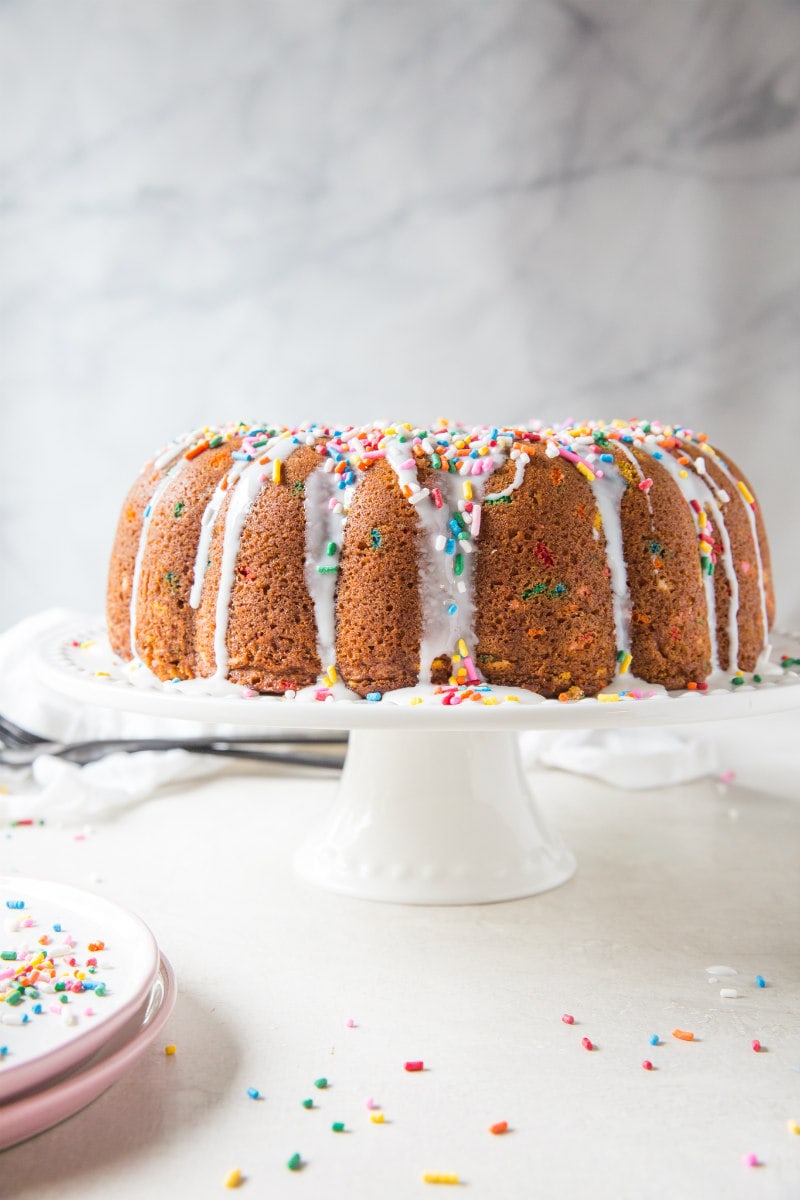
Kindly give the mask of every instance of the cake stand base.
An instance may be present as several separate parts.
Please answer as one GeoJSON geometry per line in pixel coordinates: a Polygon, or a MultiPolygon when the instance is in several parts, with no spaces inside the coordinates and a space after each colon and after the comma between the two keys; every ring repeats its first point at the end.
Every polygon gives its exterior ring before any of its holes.
{"type": "Polygon", "coordinates": [[[576,868],[573,856],[541,818],[522,768],[517,734],[490,732],[417,732],[353,731],[335,804],[294,858],[298,874],[314,885],[366,899],[409,904],[462,904],[509,900],[555,888],[570,878],[576,868]]]}

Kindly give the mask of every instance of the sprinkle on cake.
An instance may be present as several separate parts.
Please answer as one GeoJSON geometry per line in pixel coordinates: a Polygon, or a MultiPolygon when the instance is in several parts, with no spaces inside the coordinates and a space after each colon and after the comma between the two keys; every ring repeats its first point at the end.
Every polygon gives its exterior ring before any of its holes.
{"type": "Polygon", "coordinates": [[[492,699],[482,688],[514,688],[569,700],[590,696],[645,696],[640,683],[698,689],[715,672],[755,671],[775,610],[766,535],[753,488],[740,469],[701,434],[685,428],[638,420],[575,424],[558,428],[400,424],[341,428],[237,424],[196,430],[175,441],[146,466],[124,502],[109,572],[107,611],[111,646],[124,661],[139,660],[161,680],[203,679],[210,691],[227,681],[255,693],[296,693],[309,688],[324,700],[339,686],[372,702],[390,692],[429,684],[444,697],[492,699]]]}

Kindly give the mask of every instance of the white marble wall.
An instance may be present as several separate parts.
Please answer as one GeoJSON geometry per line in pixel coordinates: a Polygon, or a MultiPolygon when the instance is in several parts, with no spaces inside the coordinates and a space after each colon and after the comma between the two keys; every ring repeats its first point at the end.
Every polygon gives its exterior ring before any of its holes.
{"type": "Polygon", "coordinates": [[[276,420],[456,417],[471,421],[643,414],[703,427],[751,470],[773,531],[782,619],[800,627],[793,436],[800,388],[800,3],[790,0],[15,0],[0,3],[0,398],[5,455],[0,485],[0,628],[35,608],[62,602],[95,612],[102,604],[106,556],[123,491],[149,450],[196,422],[251,415],[276,420]]]}

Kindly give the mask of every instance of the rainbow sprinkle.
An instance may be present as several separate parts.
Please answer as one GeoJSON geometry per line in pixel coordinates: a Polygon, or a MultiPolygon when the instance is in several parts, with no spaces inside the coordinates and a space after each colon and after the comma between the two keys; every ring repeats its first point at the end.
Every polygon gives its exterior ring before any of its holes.
{"type": "MultiPolygon", "coordinates": [[[[746,482],[717,454],[705,435],[684,426],[640,421],[570,422],[550,428],[536,422],[523,426],[463,425],[438,419],[424,428],[405,423],[334,427],[308,422],[291,427],[243,422],[199,428],[171,445],[154,462],[168,474],[182,458],[190,461],[235,439],[229,468],[219,484],[220,494],[255,478],[303,496],[305,484],[287,480],[286,463],[294,450],[306,446],[319,455],[321,471],[330,477],[330,492],[325,494],[325,511],[332,516],[327,539],[315,552],[320,558],[309,570],[330,578],[330,597],[346,550],[337,518],[346,523],[359,482],[379,461],[391,465],[401,493],[416,510],[427,534],[431,562],[440,564],[441,612],[459,656],[449,683],[460,691],[439,693],[441,705],[458,705],[467,698],[462,690],[478,685],[492,672],[469,624],[476,552],[480,545],[483,508],[497,509],[497,520],[528,494],[523,488],[527,467],[537,456],[545,458],[555,487],[571,467],[590,484],[598,505],[593,524],[599,540],[607,530],[608,505],[599,501],[611,479],[637,491],[652,515],[651,494],[666,469],[681,485],[695,528],[699,568],[706,582],[725,561],[719,525],[726,504],[746,505],[751,523],[757,503],[746,482]],[[504,486],[494,489],[492,475],[503,470],[504,486]],[[655,461],[650,472],[643,467],[650,457],[655,461]]],[[[534,568],[518,593],[533,614],[529,636],[536,637],[550,629],[548,608],[562,621],[564,612],[580,611],[580,601],[557,570],[550,548],[541,543],[528,547],[534,568]]],[[[642,530],[655,576],[668,571],[669,551],[659,541],[652,525],[642,530]]],[[[315,699],[328,702],[337,683],[336,666],[331,663],[316,685],[315,699]]],[[[601,703],[643,699],[648,695],[636,687],[617,693],[602,690],[596,698],[601,703]]],[[[391,529],[372,528],[366,544],[375,551],[391,550],[391,529]]],[[[632,649],[624,645],[616,650],[619,676],[637,672],[632,649]]],[[[577,699],[567,670],[559,699],[577,699]]],[[[577,621],[575,651],[585,648],[579,638],[593,635],[577,621]]],[[[185,514],[185,500],[176,501],[171,511],[176,519],[185,514]]],[[[499,696],[485,695],[477,699],[489,706],[502,702],[499,696]]],[[[784,657],[783,669],[800,666],[800,660],[784,657]]],[[[703,583],[709,605],[713,605],[713,586],[703,583]]],[[[420,683],[426,684],[429,664],[421,664],[420,683]]],[[[632,619],[649,624],[650,615],[636,612],[632,619]]],[[[617,619],[617,641],[629,640],[617,619]]],[[[744,679],[734,672],[730,686],[741,687],[744,679]]],[[[381,697],[375,690],[365,698],[372,703],[381,697]]],[[[699,679],[690,690],[704,690],[699,679]]]]}

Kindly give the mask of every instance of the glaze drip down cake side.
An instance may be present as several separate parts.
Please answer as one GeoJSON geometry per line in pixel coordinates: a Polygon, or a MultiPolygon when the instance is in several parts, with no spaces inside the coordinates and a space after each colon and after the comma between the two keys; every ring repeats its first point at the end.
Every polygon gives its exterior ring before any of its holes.
{"type": "Polygon", "coordinates": [[[670,689],[701,686],[713,672],[754,671],[773,620],[774,602],[766,534],[751,484],[734,462],[711,445],[705,435],[657,423],[611,421],[551,429],[397,425],[341,429],[234,425],[199,429],[173,443],[146,465],[124,502],[110,564],[106,613],[112,650],[125,661],[139,660],[162,681],[204,679],[210,691],[224,681],[260,693],[290,693],[342,683],[356,695],[376,699],[389,691],[421,685],[508,686],[566,700],[598,695],[622,674],[670,689]]]}

